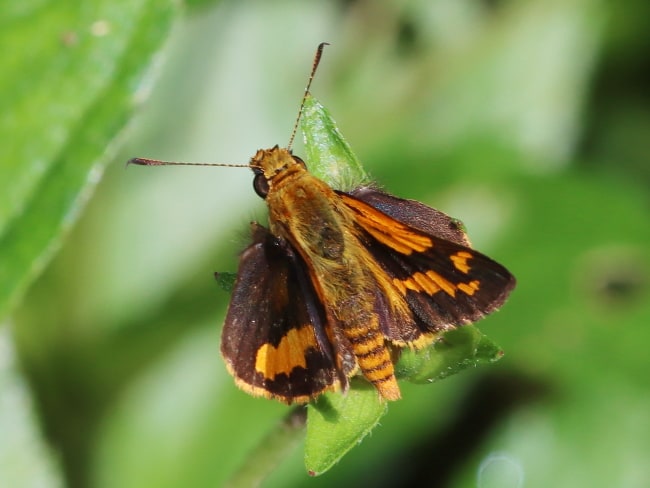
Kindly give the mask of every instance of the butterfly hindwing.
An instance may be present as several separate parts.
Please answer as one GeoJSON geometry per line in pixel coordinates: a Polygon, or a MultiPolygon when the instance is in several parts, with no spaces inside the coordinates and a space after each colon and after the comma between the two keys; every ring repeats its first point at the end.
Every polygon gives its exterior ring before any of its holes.
{"type": "Polygon", "coordinates": [[[228,368],[241,388],[253,394],[277,399],[286,403],[303,402],[348,380],[345,376],[337,373],[335,354],[325,331],[325,314],[300,259],[285,242],[274,237],[263,227],[253,223],[253,243],[242,253],[238,273],[224,325],[221,347],[228,368]]]}

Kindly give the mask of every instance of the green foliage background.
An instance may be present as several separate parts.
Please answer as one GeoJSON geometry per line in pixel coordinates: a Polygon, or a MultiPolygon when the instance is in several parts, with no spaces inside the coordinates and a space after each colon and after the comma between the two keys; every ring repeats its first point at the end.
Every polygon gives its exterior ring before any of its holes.
{"type": "Polygon", "coordinates": [[[212,272],[236,269],[236,253],[245,245],[246,221],[264,218],[263,203],[253,194],[248,170],[198,168],[123,168],[130,156],[192,161],[247,162],[256,149],[287,143],[315,46],[330,41],[312,91],[328,108],[367,171],[391,193],[423,201],[463,220],[476,247],[509,266],[520,282],[507,306],[479,326],[507,352],[499,363],[465,372],[431,386],[403,384],[403,400],[392,405],[378,428],[329,472],[313,480],[304,473],[302,448],[290,451],[264,486],[335,486],[365,483],[375,486],[643,486],[650,477],[650,402],[647,373],[650,312],[650,233],[648,205],[650,175],[649,4],[641,0],[615,3],[592,0],[354,2],[194,2],[186,8],[167,1],[57,3],[32,0],[2,8],[0,86],[0,304],[4,321],[0,334],[0,486],[142,487],[221,486],[255,453],[278,448],[267,437],[287,411],[286,407],[237,392],[218,355],[219,331],[228,297],[214,282],[212,272]]]}

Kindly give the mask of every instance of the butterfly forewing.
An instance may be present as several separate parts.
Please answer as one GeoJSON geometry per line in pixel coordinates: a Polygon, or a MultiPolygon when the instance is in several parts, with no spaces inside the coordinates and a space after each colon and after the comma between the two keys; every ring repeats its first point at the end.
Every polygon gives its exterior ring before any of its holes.
{"type": "Polygon", "coordinates": [[[389,276],[399,295],[404,297],[412,314],[412,322],[390,316],[390,305],[383,311],[383,325],[387,338],[399,344],[424,345],[422,335],[433,339],[437,332],[476,321],[501,306],[515,285],[515,279],[503,266],[469,247],[464,233],[457,222],[443,213],[415,201],[400,199],[379,191],[367,188],[352,195],[340,193],[341,198],[355,213],[357,222],[361,228],[365,246],[389,276]]]}
{"type": "Polygon", "coordinates": [[[286,403],[304,402],[326,390],[334,388],[347,378],[338,374],[335,365],[335,357],[325,331],[324,312],[305,273],[305,267],[287,245],[270,234],[264,227],[254,224],[254,242],[242,253],[238,273],[224,325],[221,348],[229,370],[241,388],[252,394],[274,398],[286,403]]]}

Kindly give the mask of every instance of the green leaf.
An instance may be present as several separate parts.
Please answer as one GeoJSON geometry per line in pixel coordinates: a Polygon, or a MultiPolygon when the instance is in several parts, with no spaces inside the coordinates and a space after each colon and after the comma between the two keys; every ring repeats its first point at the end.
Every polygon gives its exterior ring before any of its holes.
{"type": "Polygon", "coordinates": [[[302,114],[301,123],[306,153],[306,162],[311,173],[325,181],[338,190],[349,191],[368,181],[368,176],[346,141],[329,113],[316,99],[309,95],[305,101],[302,114]]]}
{"type": "Polygon", "coordinates": [[[396,375],[414,383],[430,383],[447,377],[468,368],[497,361],[503,356],[503,351],[494,343],[473,326],[463,326],[445,333],[440,340],[432,346],[417,351],[408,349],[404,350],[396,368],[396,375]]]}
{"type": "Polygon", "coordinates": [[[215,279],[219,287],[224,291],[228,292],[228,293],[232,292],[237,277],[237,273],[225,272],[219,272],[215,274],[215,279]]]}
{"type": "Polygon", "coordinates": [[[321,396],[308,406],[307,432],[305,446],[305,465],[310,475],[316,476],[325,472],[340,460],[344,455],[361,441],[378,423],[381,418],[387,411],[387,403],[380,401],[376,389],[363,380],[352,380],[350,389],[347,394],[335,393],[329,393],[321,396]]]}
{"type": "MultiPolygon", "coordinates": [[[[305,462],[308,472],[313,475],[322,474],[339,461],[348,451],[361,442],[366,435],[376,426],[381,418],[388,410],[387,403],[381,401],[375,389],[363,379],[352,380],[351,390],[347,394],[329,393],[320,397],[309,406],[305,452],[305,462]]],[[[416,383],[430,383],[457,373],[467,368],[493,362],[501,358],[503,354],[501,349],[473,326],[465,326],[448,332],[432,346],[418,351],[404,350],[396,368],[396,375],[400,378],[416,383]]]]}
{"type": "Polygon", "coordinates": [[[101,175],[115,148],[114,139],[127,123],[137,103],[147,92],[143,77],[152,57],[167,36],[175,8],[173,2],[148,0],[130,1],[96,0],[85,3],[83,9],[70,2],[29,1],[7,4],[0,15],[0,45],[8,46],[0,60],[0,128],[4,143],[0,145],[0,303],[0,316],[4,315],[43,268],[60,245],[62,233],[72,225],[101,175]]]}

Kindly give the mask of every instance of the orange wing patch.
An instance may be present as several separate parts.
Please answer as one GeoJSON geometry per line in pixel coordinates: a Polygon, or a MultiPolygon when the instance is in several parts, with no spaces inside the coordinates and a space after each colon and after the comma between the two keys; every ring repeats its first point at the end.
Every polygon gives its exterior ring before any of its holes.
{"type": "Polygon", "coordinates": [[[466,294],[471,296],[472,295],[477,291],[479,290],[480,286],[480,281],[478,280],[473,280],[467,283],[460,283],[457,287],[458,289],[466,294]]]}
{"type": "Polygon", "coordinates": [[[310,348],[317,348],[317,342],[312,325],[308,325],[300,328],[290,329],[277,346],[268,343],[264,344],[257,350],[255,364],[255,369],[267,379],[272,381],[277,375],[284,374],[289,375],[294,368],[301,367],[306,369],[307,365],[306,363],[307,351],[310,348]]]}
{"type": "Polygon", "coordinates": [[[354,198],[341,194],[344,203],[354,211],[355,219],[363,228],[367,232],[378,241],[395,251],[404,255],[409,255],[415,252],[424,252],[433,247],[433,243],[432,239],[389,217],[367,204],[354,198]]]}
{"type": "Polygon", "coordinates": [[[412,290],[418,292],[423,292],[429,295],[432,295],[440,291],[445,291],[448,295],[455,296],[456,286],[435,272],[430,270],[425,273],[417,272],[407,278],[402,280],[394,278],[393,283],[400,291],[404,296],[407,290],[412,290]]]}
{"type": "Polygon", "coordinates": [[[403,295],[409,290],[419,292],[423,292],[431,296],[440,291],[442,291],[455,298],[457,289],[458,290],[470,296],[479,290],[480,284],[479,280],[473,280],[467,283],[454,284],[444,278],[434,271],[430,270],[425,273],[417,272],[407,278],[402,280],[394,278],[393,283],[403,295]]]}
{"type": "Polygon", "coordinates": [[[455,254],[450,256],[450,258],[456,269],[466,274],[470,271],[470,267],[467,262],[467,261],[473,257],[472,254],[466,251],[460,251],[455,254]]]}

